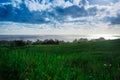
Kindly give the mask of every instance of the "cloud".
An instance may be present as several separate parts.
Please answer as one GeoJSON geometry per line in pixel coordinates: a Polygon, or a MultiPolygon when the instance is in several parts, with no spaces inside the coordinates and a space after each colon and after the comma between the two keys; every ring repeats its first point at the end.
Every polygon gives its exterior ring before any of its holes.
{"type": "Polygon", "coordinates": [[[111,24],[115,24],[113,25],[118,24],[120,24],[120,14],[116,14],[118,15],[116,17],[112,17],[110,18],[111,22],[111,24]]]}
{"type": "Polygon", "coordinates": [[[114,24],[118,24],[119,22],[119,15],[117,15],[120,10],[119,6],[120,2],[117,1],[119,0],[111,0],[111,4],[110,1],[106,0],[99,1],[97,0],[62,0],[11,0],[11,2],[7,3],[1,3],[0,6],[0,21],[10,21],[24,23],[44,24],[48,24],[49,23],[53,24],[64,23],[72,23],[85,24],[83,23],[90,24],[95,24],[103,22],[114,24]],[[110,4],[105,3],[107,4],[106,5],[102,3],[104,2],[108,2],[110,4]]]}
{"type": "Polygon", "coordinates": [[[67,16],[72,16],[74,18],[78,17],[87,16],[90,14],[88,13],[93,14],[89,12],[93,11],[91,10],[88,12],[86,11],[84,6],[88,3],[86,2],[88,1],[84,0],[82,2],[79,0],[74,0],[73,2],[69,1],[66,1],[66,2],[63,0],[60,1],[56,0],[51,1],[47,0],[42,0],[41,2],[37,0],[31,0],[33,1],[27,0],[24,1],[20,0],[11,0],[13,1],[9,4],[5,3],[7,4],[1,4],[0,9],[0,20],[3,21],[12,21],[16,22],[33,23],[40,23],[38,24],[45,23],[49,23],[49,22],[53,23],[57,21],[60,22],[58,21],[62,22],[66,15],[67,16]],[[81,7],[79,3],[81,3],[82,6],[81,7]],[[52,20],[54,21],[49,21],[52,20]]]}
{"type": "Polygon", "coordinates": [[[111,25],[120,24],[120,7],[119,3],[120,5],[120,1],[118,2],[114,4],[113,4],[107,8],[105,12],[104,17],[105,20],[110,22],[111,25]]]}
{"type": "Polygon", "coordinates": [[[114,0],[111,0],[112,3],[106,3],[106,5],[101,3],[100,4],[98,3],[103,1],[105,0],[100,1],[96,0],[12,0],[10,1],[12,2],[0,3],[0,34],[50,34],[73,34],[78,35],[99,34],[120,34],[120,6],[118,1],[114,2],[114,0]],[[93,2],[96,1],[98,2],[93,2]]]}
{"type": "Polygon", "coordinates": [[[94,26],[90,26],[89,24],[84,25],[84,24],[68,23],[59,24],[58,23],[56,27],[58,28],[53,28],[53,25],[51,24],[47,25],[49,24],[40,24],[42,25],[36,24],[30,24],[22,23],[6,22],[0,22],[0,34],[20,34],[18,35],[27,34],[36,34],[49,35],[47,34],[51,35],[55,35],[54,34],[59,35],[63,34],[61,35],[87,35],[102,34],[120,34],[120,27],[118,26],[109,26],[102,23],[96,24],[94,26]]]}
{"type": "Polygon", "coordinates": [[[90,5],[97,5],[95,4],[100,5],[110,5],[110,4],[118,2],[120,0],[88,0],[90,5]]]}

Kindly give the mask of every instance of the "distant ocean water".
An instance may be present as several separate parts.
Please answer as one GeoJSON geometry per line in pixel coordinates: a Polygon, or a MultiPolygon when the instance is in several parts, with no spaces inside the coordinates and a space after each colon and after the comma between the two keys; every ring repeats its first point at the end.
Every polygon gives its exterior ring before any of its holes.
{"type": "Polygon", "coordinates": [[[67,41],[73,41],[74,39],[87,38],[88,40],[92,39],[96,39],[102,37],[104,37],[106,39],[120,39],[120,36],[116,35],[112,36],[107,35],[109,36],[105,35],[107,36],[104,36],[90,35],[0,35],[0,40],[5,40],[9,41],[14,40],[22,40],[27,41],[25,40],[36,41],[37,39],[41,40],[50,39],[55,39],[67,41]]]}

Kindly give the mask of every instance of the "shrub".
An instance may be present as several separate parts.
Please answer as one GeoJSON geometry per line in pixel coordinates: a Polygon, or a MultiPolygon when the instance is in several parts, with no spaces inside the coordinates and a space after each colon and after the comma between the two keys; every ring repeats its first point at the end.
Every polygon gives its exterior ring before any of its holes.
{"type": "Polygon", "coordinates": [[[16,47],[25,46],[27,44],[22,40],[14,40],[16,41],[12,41],[10,44],[11,47],[16,47]]]}

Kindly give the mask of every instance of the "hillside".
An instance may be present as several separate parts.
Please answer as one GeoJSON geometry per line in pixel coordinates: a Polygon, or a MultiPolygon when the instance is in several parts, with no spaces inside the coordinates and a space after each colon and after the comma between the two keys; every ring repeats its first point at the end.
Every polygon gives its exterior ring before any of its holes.
{"type": "Polygon", "coordinates": [[[120,78],[120,39],[116,40],[112,40],[92,42],[71,43],[62,43],[58,45],[32,45],[20,47],[13,47],[15,48],[2,46],[0,48],[0,80],[119,80],[120,78]]]}

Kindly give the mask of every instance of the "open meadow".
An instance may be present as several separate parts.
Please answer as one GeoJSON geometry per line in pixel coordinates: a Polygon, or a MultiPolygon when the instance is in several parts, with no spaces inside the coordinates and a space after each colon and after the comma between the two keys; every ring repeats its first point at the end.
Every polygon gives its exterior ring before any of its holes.
{"type": "Polygon", "coordinates": [[[120,39],[115,40],[97,41],[96,42],[88,41],[90,42],[72,43],[63,43],[56,45],[28,45],[19,47],[15,46],[17,47],[0,46],[0,80],[120,80],[120,39]]]}

